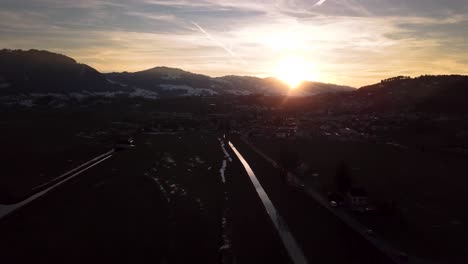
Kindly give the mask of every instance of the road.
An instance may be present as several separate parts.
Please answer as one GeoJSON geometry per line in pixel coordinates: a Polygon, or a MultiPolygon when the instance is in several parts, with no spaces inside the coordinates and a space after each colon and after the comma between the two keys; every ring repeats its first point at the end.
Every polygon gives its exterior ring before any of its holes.
{"type": "MultiPolygon", "coordinates": [[[[293,174],[293,176],[298,185],[312,198],[325,209],[331,212],[334,216],[338,218],[349,227],[362,236],[370,243],[384,254],[395,263],[430,263],[413,256],[409,259],[404,260],[399,257],[405,254],[404,253],[388,244],[387,242],[368,232],[369,228],[361,224],[353,217],[349,213],[345,208],[334,208],[330,206],[328,200],[313,187],[303,182],[293,174]]],[[[241,137],[241,141],[247,145],[258,155],[271,164],[273,167],[278,168],[276,161],[275,161],[261,150],[248,141],[247,137],[241,137]]]]}
{"type": "Polygon", "coordinates": [[[45,195],[49,192],[57,188],[71,179],[78,176],[85,171],[90,169],[111,157],[115,150],[113,149],[92,159],[69,171],[64,173],[58,177],[53,179],[34,188],[31,191],[26,197],[18,198],[13,200],[9,200],[7,204],[0,204],[0,219],[4,218],[39,198],[45,195]]]}
{"type": "MultiPolygon", "coordinates": [[[[141,135],[136,138],[136,147],[128,150],[115,153],[104,161],[83,172],[0,220],[0,255],[2,263],[116,263],[298,263],[291,255],[258,194],[244,167],[224,140],[213,134],[192,134],[162,135],[141,135]]],[[[283,186],[275,169],[242,144],[234,141],[233,143],[249,164],[297,245],[303,253],[308,263],[389,263],[386,259],[366,241],[341,223],[302,192],[283,186]]]]}

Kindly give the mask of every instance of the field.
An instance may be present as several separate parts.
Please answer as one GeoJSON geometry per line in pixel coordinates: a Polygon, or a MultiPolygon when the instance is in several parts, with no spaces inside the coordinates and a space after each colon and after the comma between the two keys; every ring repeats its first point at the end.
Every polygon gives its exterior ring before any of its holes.
{"type": "Polygon", "coordinates": [[[287,145],[291,149],[297,150],[301,159],[309,165],[311,171],[305,176],[305,180],[325,194],[334,188],[334,176],[339,163],[343,161],[349,166],[354,185],[364,187],[369,194],[369,198],[376,204],[383,201],[396,201],[400,209],[399,215],[394,217],[372,216],[357,215],[361,221],[373,228],[379,235],[408,252],[420,257],[445,262],[449,260],[455,263],[466,261],[464,246],[468,244],[468,231],[466,227],[468,220],[468,214],[464,208],[468,200],[464,194],[468,164],[464,158],[455,155],[426,152],[389,145],[359,142],[338,142],[323,138],[304,140],[299,139],[290,141],[255,138],[251,138],[250,141],[274,158],[278,159],[281,146],[287,145]]]}
{"type": "MultiPolygon", "coordinates": [[[[0,181],[2,200],[8,195],[23,198],[35,187],[114,147],[116,132],[135,137],[136,147],[117,152],[109,159],[3,220],[0,229],[5,238],[0,246],[9,249],[8,258],[28,261],[26,252],[34,253],[38,259],[52,263],[72,262],[79,263],[95,260],[122,262],[132,259],[138,262],[158,262],[185,263],[196,260],[206,263],[219,263],[220,259],[242,263],[287,263],[289,259],[245,171],[221,138],[223,134],[216,130],[220,120],[196,117],[183,120],[168,113],[185,103],[187,111],[198,111],[204,116],[214,110],[200,106],[217,101],[181,99],[164,101],[154,105],[137,104],[119,108],[114,105],[102,105],[87,109],[34,109],[0,114],[3,170],[0,181]],[[178,132],[150,133],[147,129],[149,124],[154,127],[171,127],[178,132]]],[[[286,144],[297,151],[311,169],[304,179],[323,193],[333,189],[335,169],[342,160],[351,168],[354,184],[365,187],[374,203],[393,200],[398,202],[400,212],[397,217],[356,216],[379,235],[412,255],[433,260],[448,260],[452,263],[463,262],[463,245],[467,244],[464,226],[468,218],[462,209],[467,199],[463,199],[464,173],[468,166],[461,157],[420,151],[389,145],[335,141],[324,138],[289,141],[250,138],[253,142],[272,157],[278,158],[280,147],[286,144]]],[[[285,187],[279,176],[279,172],[234,135],[232,140],[251,165],[260,181],[299,242],[307,250],[306,257],[324,263],[382,263],[383,256],[365,241],[305,194],[285,187]]]]}
{"type": "Polygon", "coordinates": [[[276,235],[272,230],[267,216],[239,162],[235,160],[231,162],[225,154],[216,133],[178,133],[167,135],[140,134],[136,138],[136,147],[115,153],[112,157],[63,186],[1,221],[0,230],[2,237],[0,245],[7,253],[2,257],[7,262],[26,263],[33,257],[35,262],[60,263],[106,262],[121,263],[135,262],[142,263],[219,263],[222,258],[231,261],[234,257],[243,263],[288,263],[287,257],[276,235]]]}
{"type": "Polygon", "coordinates": [[[2,186],[2,192],[7,192],[14,196],[20,197],[27,194],[34,187],[50,180],[88,160],[112,148],[112,143],[99,141],[99,133],[108,127],[104,125],[93,124],[89,119],[85,122],[72,116],[52,115],[50,113],[31,115],[31,113],[16,113],[15,115],[2,118],[0,136],[2,167],[2,176],[0,180],[0,186],[2,186]]]}
{"type": "Polygon", "coordinates": [[[2,167],[2,174],[0,178],[0,201],[5,199],[6,194],[18,198],[28,195],[31,189],[55,178],[67,171],[113,148],[120,135],[130,135],[136,132],[138,127],[147,122],[152,112],[148,109],[149,106],[137,101],[133,103],[140,107],[136,107],[129,102],[120,103],[118,101],[111,104],[101,104],[90,106],[83,105],[69,106],[57,109],[36,107],[32,109],[22,108],[7,108],[0,110],[0,136],[2,167]]]}

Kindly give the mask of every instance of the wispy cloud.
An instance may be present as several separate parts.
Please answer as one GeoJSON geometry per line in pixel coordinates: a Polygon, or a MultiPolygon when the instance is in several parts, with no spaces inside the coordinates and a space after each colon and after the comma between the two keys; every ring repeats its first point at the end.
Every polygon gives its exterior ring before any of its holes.
{"type": "Polygon", "coordinates": [[[298,56],[317,65],[322,81],[343,83],[357,86],[367,84],[403,71],[413,75],[428,73],[468,73],[468,43],[465,36],[468,29],[468,6],[465,1],[457,0],[432,1],[424,0],[275,0],[89,0],[63,1],[59,0],[5,0],[0,2],[0,48],[40,48],[67,54],[102,71],[141,70],[158,65],[172,66],[211,75],[237,74],[266,76],[272,73],[272,68],[281,57],[298,56]]]}
{"type": "Polygon", "coordinates": [[[239,60],[243,63],[245,64],[247,62],[244,60],[233,52],[233,51],[220,41],[215,38],[211,35],[198,24],[196,22],[192,21],[191,22],[192,24],[196,26],[199,30],[201,32],[210,40],[212,41],[218,46],[224,49],[230,56],[239,60]]]}
{"type": "Polygon", "coordinates": [[[315,5],[314,3],[314,6],[320,6],[326,2],[328,0],[322,0],[318,1],[315,5]]]}

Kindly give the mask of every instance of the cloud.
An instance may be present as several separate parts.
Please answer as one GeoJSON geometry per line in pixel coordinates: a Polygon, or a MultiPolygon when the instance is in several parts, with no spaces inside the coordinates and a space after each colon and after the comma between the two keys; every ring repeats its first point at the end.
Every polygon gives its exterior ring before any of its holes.
{"type": "Polygon", "coordinates": [[[244,63],[245,64],[246,62],[241,58],[237,55],[229,48],[224,44],[210,35],[210,34],[203,29],[200,25],[195,22],[191,21],[191,23],[197,27],[208,39],[212,41],[218,46],[222,48],[232,57],[238,59],[244,63]]]}
{"type": "Polygon", "coordinates": [[[320,6],[326,2],[326,0],[322,0],[318,1],[315,5],[314,3],[314,6],[320,6]]]}
{"type": "Polygon", "coordinates": [[[102,71],[142,70],[158,65],[172,66],[215,76],[233,74],[268,76],[279,59],[289,56],[300,56],[316,64],[322,81],[335,82],[358,86],[374,82],[402,71],[415,75],[427,73],[467,73],[468,45],[464,32],[468,31],[468,5],[458,0],[336,0],[332,1],[318,0],[258,0],[81,0],[71,1],[49,0],[1,0],[0,7],[0,41],[4,48],[40,48],[67,54],[102,71]]]}

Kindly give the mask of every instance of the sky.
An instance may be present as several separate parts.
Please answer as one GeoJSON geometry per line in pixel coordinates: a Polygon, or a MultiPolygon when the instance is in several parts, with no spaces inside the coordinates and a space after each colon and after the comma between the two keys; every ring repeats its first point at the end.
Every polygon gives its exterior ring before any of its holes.
{"type": "Polygon", "coordinates": [[[300,67],[301,78],[317,81],[349,85],[357,87],[378,82],[382,79],[399,75],[419,76],[425,74],[468,74],[468,0],[252,0],[14,0],[0,0],[0,48],[21,49],[42,49],[67,55],[102,72],[123,71],[137,71],[159,66],[175,67],[194,72],[212,76],[235,75],[249,75],[263,77],[281,75],[282,68],[297,73],[300,67]]]}

